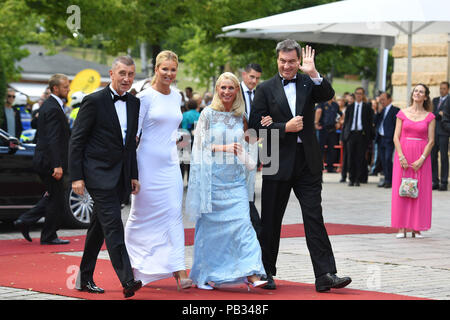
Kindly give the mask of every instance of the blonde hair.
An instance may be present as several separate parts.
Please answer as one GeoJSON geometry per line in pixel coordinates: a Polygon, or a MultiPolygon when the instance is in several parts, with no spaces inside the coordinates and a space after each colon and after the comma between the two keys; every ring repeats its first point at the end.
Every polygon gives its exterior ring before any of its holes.
{"type": "Polygon", "coordinates": [[[49,80],[48,85],[52,93],[54,92],[54,88],[55,86],[59,86],[61,81],[64,80],[68,80],[68,78],[67,76],[63,74],[58,73],[53,75],[52,75],[50,79],[49,80]]]}
{"type": "Polygon", "coordinates": [[[240,89],[240,84],[238,78],[234,74],[229,72],[224,72],[226,73],[221,74],[216,82],[215,90],[213,98],[210,106],[213,110],[220,111],[226,111],[224,106],[220,99],[218,92],[218,87],[219,89],[220,83],[224,80],[231,80],[233,83],[237,92],[235,100],[230,111],[236,116],[240,116],[244,114],[245,108],[245,102],[240,89]]]}
{"type": "Polygon", "coordinates": [[[151,83],[152,86],[156,81],[157,78],[156,71],[158,69],[162,62],[169,60],[175,61],[178,67],[178,57],[174,52],[167,50],[163,51],[162,51],[157,55],[156,60],[155,71],[155,75],[152,80],[151,83]]]}

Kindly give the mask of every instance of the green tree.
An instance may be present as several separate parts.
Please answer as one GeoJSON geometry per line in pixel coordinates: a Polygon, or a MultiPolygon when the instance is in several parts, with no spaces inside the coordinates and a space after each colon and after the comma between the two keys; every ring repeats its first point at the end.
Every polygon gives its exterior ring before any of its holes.
{"type": "Polygon", "coordinates": [[[8,82],[18,79],[20,75],[20,71],[16,63],[29,54],[27,50],[20,47],[32,38],[35,30],[36,15],[30,12],[23,0],[0,0],[0,119],[3,119],[5,96],[8,82]]]}

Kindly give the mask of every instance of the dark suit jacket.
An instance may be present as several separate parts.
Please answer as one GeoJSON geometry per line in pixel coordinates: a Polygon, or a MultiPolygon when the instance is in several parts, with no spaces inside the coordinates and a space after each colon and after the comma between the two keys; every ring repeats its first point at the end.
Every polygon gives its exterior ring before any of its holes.
{"type": "Polygon", "coordinates": [[[70,131],[67,117],[56,99],[50,96],[42,105],[39,110],[37,137],[37,142],[33,162],[35,170],[42,174],[52,174],[54,168],[61,167],[63,168],[63,172],[66,172],[68,168],[68,146],[70,135],[70,131]]]}
{"type": "MultiPolygon", "coordinates": [[[[388,138],[393,139],[396,123],[396,117],[397,113],[401,110],[397,107],[393,106],[391,106],[388,113],[385,118],[383,124],[384,133],[384,137],[388,138]]],[[[385,114],[386,108],[384,108],[380,113],[376,114],[375,119],[375,131],[377,141],[380,138],[379,129],[382,122],[385,114]]]]}
{"type": "MultiPolygon", "coordinates": [[[[270,152],[272,143],[277,143],[270,140],[270,133],[264,143],[266,144],[269,156],[279,156],[279,169],[277,173],[273,175],[262,175],[265,179],[286,181],[290,179],[293,171],[297,144],[297,137],[299,136],[303,143],[306,160],[309,168],[313,174],[320,174],[323,168],[323,163],[319,144],[316,135],[314,124],[315,104],[319,102],[330,100],[334,95],[334,91],[328,81],[324,78],[321,85],[315,85],[308,75],[297,73],[296,92],[296,110],[295,115],[292,114],[284,90],[279,74],[266,81],[259,85],[254,97],[249,123],[249,127],[257,130],[262,129],[279,130],[279,155],[271,155],[270,152]],[[286,123],[295,116],[303,116],[304,129],[297,133],[285,132],[286,123]],[[273,123],[268,127],[262,127],[260,123],[262,116],[272,116],[273,123]]],[[[268,163],[263,166],[269,166],[268,163]]]]}
{"type": "MultiPolygon", "coordinates": [[[[242,84],[240,84],[240,86],[241,92],[243,96],[244,102],[246,102],[246,98],[248,98],[248,93],[246,92],[244,92],[244,90],[242,86],[242,84]]],[[[246,107],[245,108],[245,115],[248,121],[249,118],[249,114],[248,116],[247,111],[248,110],[247,103],[245,103],[246,107]]],[[[256,95],[256,91],[255,89],[255,93],[256,95]]]]}
{"type": "Polygon", "coordinates": [[[444,114],[442,118],[441,125],[441,129],[445,131],[449,136],[450,134],[450,103],[449,103],[444,106],[443,111],[444,114]]]}
{"type": "Polygon", "coordinates": [[[127,94],[127,128],[126,141],[124,146],[119,119],[110,92],[109,85],[102,90],[91,94],[84,98],[72,130],[69,153],[69,169],[71,181],[84,180],[87,188],[106,190],[111,190],[117,187],[120,178],[122,175],[126,194],[131,193],[131,179],[138,179],[138,173],[136,157],[136,137],[140,104],[140,100],[131,94],[127,94]]]}
{"type": "MultiPolygon", "coordinates": [[[[21,133],[23,130],[23,128],[21,120],[20,111],[17,107],[13,106],[12,108],[14,109],[15,115],[15,136],[16,138],[20,138],[21,133]]],[[[3,118],[1,122],[1,129],[6,130],[4,131],[8,132],[7,121],[6,117],[6,113],[4,112],[3,114],[3,118]]]]}
{"type": "Polygon", "coordinates": [[[432,100],[433,104],[433,114],[435,115],[436,123],[436,127],[435,131],[436,135],[442,135],[447,136],[449,135],[446,131],[441,128],[441,122],[442,118],[439,112],[447,108],[450,104],[450,95],[447,95],[447,97],[445,101],[441,104],[440,110],[436,110],[439,102],[440,97],[437,97],[432,100]]]}
{"type": "MultiPolygon", "coordinates": [[[[367,141],[373,140],[375,136],[375,132],[373,124],[373,116],[374,112],[369,103],[365,103],[363,102],[361,114],[362,126],[363,136],[366,137],[367,141]]],[[[355,107],[355,103],[353,103],[346,108],[344,121],[343,128],[343,141],[348,141],[350,134],[354,115],[355,107]]]]}

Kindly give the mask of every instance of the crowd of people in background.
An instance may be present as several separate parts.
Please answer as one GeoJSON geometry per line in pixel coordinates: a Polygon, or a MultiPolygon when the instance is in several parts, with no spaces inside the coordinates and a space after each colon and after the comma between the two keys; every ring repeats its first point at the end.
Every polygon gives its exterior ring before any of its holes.
{"type": "MultiPolygon", "coordinates": [[[[393,140],[396,123],[396,116],[400,109],[392,104],[392,95],[387,92],[379,92],[375,98],[369,99],[362,87],[357,87],[353,93],[347,92],[330,100],[316,105],[315,126],[319,143],[324,156],[324,164],[326,172],[333,173],[340,172],[341,176],[340,183],[348,183],[348,186],[358,186],[368,182],[368,176],[381,176],[377,187],[392,188],[392,180],[393,157],[395,149],[393,140]]],[[[449,82],[441,82],[440,87],[440,96],[432,100],[433,109],[432,111],[436,118],[435,143],[431,153],[433,177],[433,190],[448,191],[448,172],[449,168],[448,149],[450,132],[448,129],[449,115],[445,116],[444,112],[450,111],[449,82]]]]}

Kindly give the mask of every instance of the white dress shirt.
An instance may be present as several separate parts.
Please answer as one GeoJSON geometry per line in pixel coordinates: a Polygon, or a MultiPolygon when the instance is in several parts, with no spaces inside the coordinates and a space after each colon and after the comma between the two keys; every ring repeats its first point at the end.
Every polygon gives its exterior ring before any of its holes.
{"type": "Polygon", "coordinates": [[[446,96],[441,96],[439,99],[438,107],[438,111],[440,111],[444,101],[447,99],[448,95],[444,95],[446,96]]]}
{"type": "Polygon", "coordinates": [[[251,105],[249,96],[248,91],[252,91],[251,96],[253,101],[255,93],[254,89],[252,90],[251,90],[245,85],[244,81],[241,81],[241,84],[243,91],[244,98],[246,106],[246,110],[247,118],[249,118],[251,110],[251,105]]]}
{"type": "Polygon", "coordinates": [[[362,101],[360,102],[355,102],[354,112],[353,117],[353,121],[351,129],[351,131],[362,131],[362,107],[363,103],[362,101]],[[358,119],[356,119],[356,114],[358,114],[358,119]],[[356,123],[356,127],[355,129],[355,125],[356,123]]]}
{"type": "MultiPolygon", "coordinates": [[[[287,98],[290,109],[293,116],[294,118],[296,115],[296,83],[292,82],[291,82],[284,86],[283,85],[286,98],[287,98]]],[[[319,85],[322,83],[323,79],[319,73],[319,78],[311,78],[311,79],[315,85],[319,85]]],[[[299,136],[296,142],[300,143],[302,142],[299,136]]],[[[280,73],[280,78],[284,79],[281,75],[280,73]]],[[[293,79],[294,79],[298,78],[297,77],[296,75],[293,79]]]]}
{"type": "Polygon", "coordinates": [[[389,104],[389,105],[385,107],[383,118],[380,124],[379,130],[378,131],[381,136],[384,136],[384,121],[392,105],[393,104],[389,104]]]}
{"type": "MultiPolygon", "coordinates": [[[[114,104],[121,128],[123,143],[125,145],[127,129],[127,109],[126,102],[121,100],[117,100],[114,104]]],[[[118,93],[110,86],[109,86],[110,90],[115,94],[111,96],[113,97],[114,95],[118,95],[118,93]]],[[[125,92],[122,96],[126,94],[125,92]]]]}
{"type": "Polygon", "coordinates": [[[50,95],[57,100],[57,101],[62,109],[62,110],[65,114],[64,106],[64,103],[62,99],[61,98],[57,96],[52,93],[50,95]]]}

